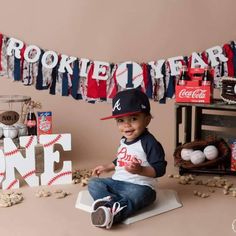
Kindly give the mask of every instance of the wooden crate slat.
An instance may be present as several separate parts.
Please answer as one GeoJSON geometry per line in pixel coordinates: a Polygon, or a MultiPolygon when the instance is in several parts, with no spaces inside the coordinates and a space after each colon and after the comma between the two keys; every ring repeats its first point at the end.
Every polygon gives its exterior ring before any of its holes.
{"type": "Polygon", "coordinates": [[[219,131],[211,130],[202,130],[201,133],[201,139],[204,139],[208,137],[209,136],[213,136],[213,137],[215,136],[219,138],[223,138],[226,142],[228,139],[235,138],[236,138],[236,133],[234,132],[230,133],[230,132],[219,131]]]}
{"type": "Polygon", "coordinates": [[[236,127],[236,117],[234,116],[221,115],[207,114],[202,114],[201,119],[201,124],[204,125],[212,126],[223,127],[236,127]]]}

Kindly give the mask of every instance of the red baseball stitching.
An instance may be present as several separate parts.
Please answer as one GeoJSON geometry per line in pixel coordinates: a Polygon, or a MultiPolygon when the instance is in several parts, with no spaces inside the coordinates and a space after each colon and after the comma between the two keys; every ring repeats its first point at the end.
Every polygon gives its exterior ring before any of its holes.
{"type": "Polygon", "coordinates": [[[7,190],[11,189],[17,182],[17,179],[15,179],[15,180],[11,182],[9,186],[8,185],[7,190]]]}
{"type": "Polygon", "coordinates": [[[117,77],[125,73],[128,69],[126,67],[126,69],[122,71],[118,74],[116,74],[116,78],[117,77]]]}
{"type": "Polygon", "coordinates": [[[19,152],[18,151],[20,150],[16,149],[14,150],[13,150],[9,152],[5,152],[4,155],[6,156],[10,156],[15,154],[19,152]]]}
{"type": "Polygon", "coordinates": [[[26,143],[25,148],[29,148],[29,147],[32,143],[34,139],[34,136],[30,136],[30,137],[27,144],[26,143]]]}
{"type": "Polygon", "coordinates": [[[29,172],[22,176],[24,180],[25,179],[28,178],[30,176],[36,173],[36,170],[33,170],[29,172]]]}
{"type": "Polygon", "coordinates": [[[143,74],[144,73],[141,73],[133,77],[133,80],[137,79],[137,78],[143,74]]]}
{"type": "MultiPolygon", "coordinates": [[[[34,174],[35,172],[36,174],[36,170],[31,170],[33,171],[27,172],[24,176],[23,174],[22,178],[25,179],[34,174]]],[[[11,189],[17,182],[17,179],[16,179],[12,181],[7,188],[7,190],[11,189]]]]}
{"type": "Polygon", "coordinates": [[[0,176],[4,176],[3,177],[5,176],[5,172],[0,172],[0,176]]]}
{"type": "Polygon", "coordinates": [[[72,171],[66,171],[68,172],[64,172],[57,175],[50,180],[47,185],[50,185],[59,178],[65,176],[65,175],[69,175],[72,174],[72,171]]]}
{"type": "MultiPolygon", "coordinates": [[[[17,149],[7,152],[4,153],[5,156],[10,156],[15,154],[19,152],[19,151],[20,150],[17,149]]],[[[29,140],[25,147],[28,148],[30,148],[28,147],[32,144],[34,137],[34,136],[30,136],[29,140]]]]}
{"type": "Polygon", "coordinates": [[[60,133],[56,138],[48,143],[44,144],[43,147],[47,147],[52,145],[58,141],[62,136],[60,133]]]}
{"type": "MultiPolygon", "coordinates": [[[[128,69],[126,67],[126,69],[122,71],[118,74],[116,75],[117,77],[125,73],[128,69]]],[[[135,80],[136,79],[144,73],[141,73],[137,75],[132,78],[132,80],[135,80]]]]}

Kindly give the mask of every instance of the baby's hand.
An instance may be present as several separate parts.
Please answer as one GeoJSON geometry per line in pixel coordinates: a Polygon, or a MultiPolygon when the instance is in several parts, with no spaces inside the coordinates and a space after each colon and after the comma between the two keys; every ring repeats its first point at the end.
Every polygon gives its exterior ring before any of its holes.
{"type": "Polygon", "coordinates": [[[105,171],[105,167],[102,165],[95,167],[92,172],[92,175],[95,176],[99,177],[100,174],[105,171]]]}
{"type": "Polygon", "coordinates": [[[112,163],[110,164],[104,165],[100,165],[94,168],[92,174],[93,175],[95,175],[99,177],[99,175],[105,172],[109,172],[115,169],[115,165],[112,163]]]}
{"type": "Polygon", "coordinates": [[[135,157],[130,164],[126,166],[125,165],[125,169],[129,172],[133,174],[140,174],[142,170],[142,167],[139,162],[135,157]]]}

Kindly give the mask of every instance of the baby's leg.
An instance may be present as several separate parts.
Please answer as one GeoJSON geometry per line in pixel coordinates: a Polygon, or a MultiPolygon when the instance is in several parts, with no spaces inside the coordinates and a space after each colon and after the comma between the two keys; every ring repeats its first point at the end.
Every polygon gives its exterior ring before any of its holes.
{"type": "Polygon", "coordinates": [[[119,203],[120,201],[121,206],[126,205],[128,206],[115,217],[114,222],[119,222],[124,220],[130,216],[134,214],[139,210],[151,204],[155,201],[156,197],[156,191],[151,188],[147,186],[143,185],[139,185],[131,183],[120,181],[118,181],[122,183],[116,185],[116,191],[119,192],[120,198],[119,203]]]}
{"type": "Polygon", "coordinates": [[[113,207],[114,203],[119,202],[120,206],[125,208],[117,214],[114,218],[114,224],[122,221],[134,214],[139,210],[149,205],[155,201],[156,197],[156,191],[151,188],[147,186],[135,184],[123,181],[114,180],[110,178],[91,178],[88,184],[88,189],[90,193],[94,200],[101,199],[110,196],[110,200],[104,203],[104,206],[111,208],[113,207]]]}
{"type": "Polygon", "coordinates": [[[91,178],[88,183],[88,190],[90,194],[94,200],[100,199],[109,196],[115,198],[117,197],[115,196],[112,188],[112,184],[113,180],[110,178],[101,178],[93,177],[95,178],[91,178]]]}

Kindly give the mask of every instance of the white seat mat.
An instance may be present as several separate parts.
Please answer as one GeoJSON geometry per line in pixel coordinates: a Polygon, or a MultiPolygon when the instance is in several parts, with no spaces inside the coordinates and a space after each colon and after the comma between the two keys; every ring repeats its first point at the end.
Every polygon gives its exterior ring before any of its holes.
{"type": "MultiPolygon", "coordinates": [[[[135,222],[141,220],[160,214],[180,207],[182,206],[182,204],[179,199],[176,191],[168,189],[158,189],[157,194],[157,200],[151,205],[141,210],[136,214],[128,218],[122,223],[126,224],[130,224],[135,222]]],[[[79,192],[76,203],[75,207],[82,210],[89,212],[93,212],[91,207],[93,202],[93,200],[91,196],[88,191],[89,190],[83,190],[79,192]]]]}

